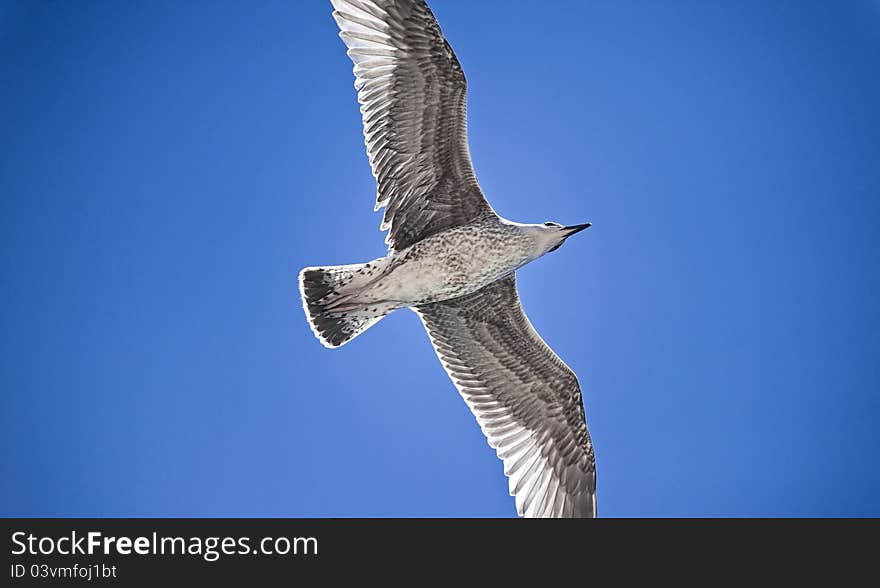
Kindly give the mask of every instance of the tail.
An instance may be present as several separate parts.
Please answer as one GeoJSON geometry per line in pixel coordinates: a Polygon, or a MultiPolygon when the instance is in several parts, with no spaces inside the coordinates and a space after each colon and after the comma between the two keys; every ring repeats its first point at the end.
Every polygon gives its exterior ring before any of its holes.
{"type": "Polygon", "coordinates": [[[357,282],[368,276],[375,261],[368,264],[358,264],[339,266],[305,268],[298,274],[303,307],[312,330],[315,335],[325,347],[336,348],[348,342],[377,322],[394,308],[387,305],[372,304],[368,307],[352,302],[353,293],[358,291],[357,282]]]}

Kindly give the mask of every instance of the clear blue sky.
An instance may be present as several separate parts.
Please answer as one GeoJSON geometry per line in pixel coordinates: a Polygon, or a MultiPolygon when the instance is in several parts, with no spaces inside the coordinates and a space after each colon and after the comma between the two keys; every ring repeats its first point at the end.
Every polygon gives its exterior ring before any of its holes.
{"type": "MultiPolygon", "coordinates": [[[[24,2],[0,3],[0,447],[0,514],[127,516],[512,516],[515,511],[500,464],[436,359],[414,313],[397,312],[340,351],[322,349],[306,326],[295,279],[301,266],[365,261],[384,253],[351,72],[327,2],[24,2]]],[[[801,516],[880,515],[880,113],[880,1],[840,2],[522,2],[435,0],[432,5],[469,78],[471,152],[484,190],[499,213],[518,222],[594,222],[593,228],[518,274],[524,306],[537,328],[580,377],[598,462],[600,516],[801,516]]]]}

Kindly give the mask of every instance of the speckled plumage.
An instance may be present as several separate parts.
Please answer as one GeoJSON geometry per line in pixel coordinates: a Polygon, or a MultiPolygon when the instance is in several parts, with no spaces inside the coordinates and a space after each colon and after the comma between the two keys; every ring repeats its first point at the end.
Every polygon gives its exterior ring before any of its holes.
{"type": "Polygon", "coordinates": [[[527,224],[513,223],[497,215],[482,194],[471,164],[466,135],[466,84],[462,68],[423,0],[333,0],[334,15],[353,63],[367,149],[377,186],[376,208],[386,207],[381,229],[388,229],[388,255],[364,264],[304,268],[299,274],[303,306],[314,335],[327,347],[343,346],[396,308],[410,307],[419,314],[438,357],[503,463],[518,514],[526,516],[561,517],[596,517],[596,472],[592,442],[586,424],[580,388],[576,376],[542,340],[522,310],[516,290],[514,270],[553,250],[589,224],[566,227],[555,223],[527,224]]]}
{"type": "Polygon", "coordinates": [[[534,257],[536,246],[531,235],[520,226],[506,222],[494,215],[464,225],[456,226],[422,240],[399,252],[391,252],[382,269],[382,279],[368,287],[362,287],[359,296],[364,302],[377,301],[398,303],[400,307],[415,306],[456,298],[473,292],[509,274],[534,257]]]}

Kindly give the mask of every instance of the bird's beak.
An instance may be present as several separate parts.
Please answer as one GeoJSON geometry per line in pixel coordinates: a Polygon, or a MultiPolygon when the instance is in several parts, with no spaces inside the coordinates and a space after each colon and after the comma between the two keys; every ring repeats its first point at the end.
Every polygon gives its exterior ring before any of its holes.
{"type": "Polygon", "coordinates": [[[577,225],[567,226],[563,228],[566,234],[566,238],[579,232],[591,227],[591,223],[586,223],[577,225]]]}

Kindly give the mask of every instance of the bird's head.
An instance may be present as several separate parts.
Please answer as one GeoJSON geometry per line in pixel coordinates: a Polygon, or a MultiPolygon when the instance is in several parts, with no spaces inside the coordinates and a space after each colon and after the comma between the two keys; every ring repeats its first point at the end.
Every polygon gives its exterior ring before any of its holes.
{"type": "Polygon", "coordinates": [[[554,251],[560,247],[565,241],[569,237],[590,227],[591,223],[566,226],[553,222],[547,222],[537,225],[532,225],[536,242],[541,250],[541,255],[554,251]]]}

